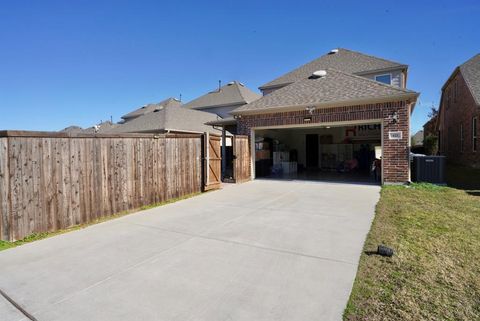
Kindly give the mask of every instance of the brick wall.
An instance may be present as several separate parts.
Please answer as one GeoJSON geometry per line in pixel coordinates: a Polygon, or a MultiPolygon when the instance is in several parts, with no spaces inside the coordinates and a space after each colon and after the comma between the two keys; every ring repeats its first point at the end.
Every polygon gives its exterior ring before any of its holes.
{"type": "Polygon", "coordinates": [[[447,156],[447,162],[480,168],[480,107],[476,105],[475,101],[461,73],[458,73],[449,83],[442,93],[442,108],[439,127],[440,133],[440,154],[447,156]],[[473,152],[472,135],[473,137],[472,126],[472,121],[473,117],[477,117],[477,151],[473,152]],[[461,133],[461,126],[463,123],[463,150],[462,152],[461,133]],[[455,81],[457,84],[457,94],[455,100],[455,81]],[[451,95],[449,107],[447,96],[451,95]]]}
{"type": "Polygon", "coordinates": [[[243,115],[238,120],[238,134],[250,135],[251,128],[261,127],[289,125],[305,125],[304,118],[311,117],[309,124],[314,123],[327,123],[353,121],[365,121],[382,119],[384,127],[383,138],[383,161],[384,183],[403,183],[409,181],[409,104],[404,101],[380,104],[375,104],[316,109],[312,114],[305,110],[289,112],[252,115],[243,115]],[[402,140],[389,140],[388,131],[402,131],[402,140]],[[396,111],[399,117],[399,121],[395,124],[389,117],[396,111]]]}

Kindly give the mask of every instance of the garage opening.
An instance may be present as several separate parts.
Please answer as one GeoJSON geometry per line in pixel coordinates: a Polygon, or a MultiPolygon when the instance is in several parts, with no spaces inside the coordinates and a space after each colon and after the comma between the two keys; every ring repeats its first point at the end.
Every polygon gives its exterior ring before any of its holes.
{"type": "Polygon", "coordinates": [[[361,124],[346,126],[326,126],[295,128],[278,128],[258,129],[254,131],[255,143],[255,178],[296,179],[368,183],[381,183],[382,129],[381,124],[361,124]]]}

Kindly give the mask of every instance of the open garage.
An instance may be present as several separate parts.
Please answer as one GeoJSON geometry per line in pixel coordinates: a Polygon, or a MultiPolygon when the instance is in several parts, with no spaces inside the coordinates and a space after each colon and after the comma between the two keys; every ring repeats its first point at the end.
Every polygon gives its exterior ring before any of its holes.
{"type": "Polygon", "coordinates": [[[326,125],[310,124],[302,126],[271,127],[255,129],[253,133],[254,137],[254,160],[255,178],[300,179],[348,182],[381,183],[382,135],[382,123],[361,123],[359,124],[336,124],[326,125]]]}

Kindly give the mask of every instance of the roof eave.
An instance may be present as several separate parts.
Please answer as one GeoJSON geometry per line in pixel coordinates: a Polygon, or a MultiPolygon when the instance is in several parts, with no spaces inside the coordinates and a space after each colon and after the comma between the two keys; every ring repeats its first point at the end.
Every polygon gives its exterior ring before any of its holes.
{"type": "MultiPolygon", "coordinates": [[[[282,112],[297,111],[302,110],[308,107],[323,108],[328,108],[348,106],[362,105],[369,104],[384,103],[397,101],[404,100],[409,100],[414,106],[419,95],[419,93],[414,92],[398,95],[394,95],[382,97],[360,99],[356,99],[339,101],[328,102],[297,105],[292,105],[278,106],[266,108],[248,110],[244,110],[232,111],[232,115],[246,115],[265,114],[269,113],[282,112]]],[[[412,111],[413,113],[413,106],[412,111]]]]}
{"type": "Polygon", "coordinates": [[[376,73],[387,72],[397,70],[408,70],[408,65],[397,65],[399,66],[394,66],[385,68],[370,70],[354,73],[352,74],[360,76],[367,75],[376,73]]]}

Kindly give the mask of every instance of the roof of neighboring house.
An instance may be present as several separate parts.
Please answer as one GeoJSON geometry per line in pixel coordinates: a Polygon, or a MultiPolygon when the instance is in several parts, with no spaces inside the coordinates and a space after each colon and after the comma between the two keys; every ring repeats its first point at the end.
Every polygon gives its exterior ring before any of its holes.
{"type": "Polygon", "coordinates": [[[82,133],[84,129],[81,127],[74,125],[67,127],[60,131],[60,132],[73,133],[82,133]]]}
{"type": "Polygon", "coordinates": [[[391,61],[342,48],[339,48],[337,52],[333,51],[316,59],[261,86],[260,89],[264,89],[272,87],[282,86],[310,76],[312,73],[318,70],[333,69],[339,70],[347,73],[360,75],[372,73],[378,71],[383,71],[406,68],[409,66],[391,61]]]}
{"type": "Polygon", "coordinates": [[[471,93],[475,100],[478,106],[480,104],[480,54],[476,55],[461,65],[459,67],[462,74],[469,88],[471,93]]]}
{"type": "Polygon", "coordinates": [[[179,106],[181,105],[180,101],[174,98],[169,98],[167,99],[155,104],[148,104],[141,107],[121,117],[123,120],[128,121],[148,113],[152,112],[161,107],[170,106],[179,106]]]}
{"type": "Polygon", "coordinates": [[[159,107],[154,111],[131,120],[112,129],[107,133],[131,133],[154,132],[168,131],[191,132],[210,132],[219,133],[219,131],[205,124],[207,122],[216,120],[217,116],[211,113],[188,109],[181,106],[177,106],[173,104],[159,107]]]}
{"type": "Polygon", "coordinates": [[[416,100],[419,94],[413,91],[385,84],[366,78],[350,74],[334,69],[326,69],[327,73],[324,77],[313,79],[307,76],[291,84],[276,90],[272,93],[265,96],[249,104],[240,107],[231,112],[234,114],[265,112],[281,109],[285,111],[290,110],[297,110],[301,107],[316,106],[326,106],[330,107],[337,106],[355,105],[365,103],[386,102],[395,99],[411,99],[416,100]]]}
{"type": "Polygon", "coordinates": [[[200,109],[224,106],[240,105],[249,103],[256,100],[262,97],[248,88],[242,83],[237,81],[233,81],[225,85],[214,91],[210,92],[191,101],[183,105],[185,108],[196,109],[200,109]]]}
{"type": "Polygon", "coordinates": [[[109,132],[110,130],[115,128],[119,126],[118,124],[115,124],[110,121],[104,121],[106,122],[102,122],[96,125],[82,130],[82,133],[102,133],[109,132]]]}
{"type": "Polygon", "coordinates": [[[423,145],[424,137],[424,131],[422,130],[420,130],[412,136],[412,146],[421,146],[423,145]]]}

